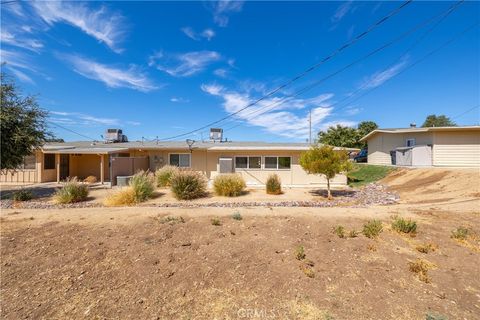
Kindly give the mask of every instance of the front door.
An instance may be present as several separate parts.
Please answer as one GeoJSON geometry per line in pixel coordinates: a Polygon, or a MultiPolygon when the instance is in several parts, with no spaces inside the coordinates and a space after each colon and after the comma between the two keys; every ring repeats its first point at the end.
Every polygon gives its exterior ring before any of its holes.
{"type": "Polygon", "coordinates": [[[61,154],[60,157],[60,178],[61,180],[65,180],[68,176],[69,178],[69,155],[67,154],[61,154]]]}

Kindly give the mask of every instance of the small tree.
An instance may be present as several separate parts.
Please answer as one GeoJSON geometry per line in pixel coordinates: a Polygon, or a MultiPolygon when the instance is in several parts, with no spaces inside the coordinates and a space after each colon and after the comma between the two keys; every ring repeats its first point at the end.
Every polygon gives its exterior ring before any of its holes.
{"type": "Polygon", "coordinates": [[[327,146],[313,146],[311,149],[301,154],[299,162],[302,168],[310,174],[322,174],[326,176],[327,184],[328,198],[332,199],[330,187],[330,180],[334,178],[337,173],[349,171],[351,168],[351,163],[349,160],[348,153],[344,150],[335,151],[333,147],[327,146]]]}
{"type": "Polygon", "coordinates": [[[371,121],[363,121],[358,124],[357,131],[357,146],[361,148],[367,147],[366,146],[366,142],[360,142],[359,140],[374,130],[378,128],[378,126],[375,122],[371,121]]]}
{"type": "Polygon", "coordinates": [[[337,124],[336,126],[332,126],[327,129],[327,131],[321,131],[318,133],[319,141],[322,144],[333,146],[342,147],[348,147],[352,148],[357,146],[357,132],[355,128],[344,126],[337,124]]]}
{"type": "Polygon", "coordinates": [[[18,168],[23,162],[23,157],[31,154],[35,148],[40,147],[50,135],[47,131],[47,126],[46,121],[47,113],[38,106],[35,97],[29,96],[23,97],[11,79],[10,79],[1,71],[0,113],[1,156],[1,169],[5,170],[18,168]]]}

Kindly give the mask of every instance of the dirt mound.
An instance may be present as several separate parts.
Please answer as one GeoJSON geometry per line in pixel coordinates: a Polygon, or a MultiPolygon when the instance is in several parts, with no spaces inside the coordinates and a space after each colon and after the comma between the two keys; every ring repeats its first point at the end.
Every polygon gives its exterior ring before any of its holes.
{"type": "Polygon", "coordinates": [[[456,200],[466,200],[478,197],[480,190],[480,170],[476,169],[447,169],[426,168],[422,169],[400,169],[392,173],[380,182],[388,185],[390,189],[399,193],[403,202],[414,203],[425,203],[444,202],[456,200]]]}

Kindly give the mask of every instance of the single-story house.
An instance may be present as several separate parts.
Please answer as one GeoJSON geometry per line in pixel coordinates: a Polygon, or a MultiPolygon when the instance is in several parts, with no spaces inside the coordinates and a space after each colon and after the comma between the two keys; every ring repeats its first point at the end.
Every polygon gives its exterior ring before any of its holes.
{"type": "Polygon", "coordinates": [[[460,126],[458,127],[418,127],[387,129],[378,129],[371,132],[360,140],[368,143],[368,163],[380,165],[399,165],[453,167],[480,167],[480,126],[460,126]]]}
{"type": "MultiPolygon", "coordinates": [[[[85,141],[58,143],[48,143],[38,150],[33,155],[25,157],[24,166],[14,171],[0,173],[0,182],[9,183],[21,183],[56,182],[75,176],[81,179],[91,175],[95,176],[99,182],[111,182],[114,186],[118,176],[130,175],[141,169],[153,171],[167,164],[188,168],[204,173],[208,179],[212,180],[217,174],[234,172],[242,175],[248,185],[264,185],[268,175],[275,173],[281,178],[283,186],[326,186],[326,180],[323,176],[307,174],[302,168],[299,163],[300,154],[310,148],[308,143],[278,143],[215,141],[189,141],[173,141],[100,142],[91,142],[85,141]]],[[[347,182],[346,176],[338,174],[332,182],[332,186],[344,186],[347,182]]],[[[359,149],[347,149],[353,151],[359,149]]]]}

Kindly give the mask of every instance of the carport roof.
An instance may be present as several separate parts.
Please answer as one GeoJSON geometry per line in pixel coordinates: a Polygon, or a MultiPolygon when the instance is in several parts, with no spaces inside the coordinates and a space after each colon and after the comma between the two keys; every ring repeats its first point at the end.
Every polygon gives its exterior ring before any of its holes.
{"type": "Polygon", "coordinates": [[[378,133],[389,133],[393,134],[398,133],[411,133],[420,132],[443,131],[480,131],[480,126],[459,126],[455,127],[424,127],[396,128],[392,128],[378,129],[374,130],[365,136],[360,139],[360,141],[366,141],[373,136],[378,133]]]}

